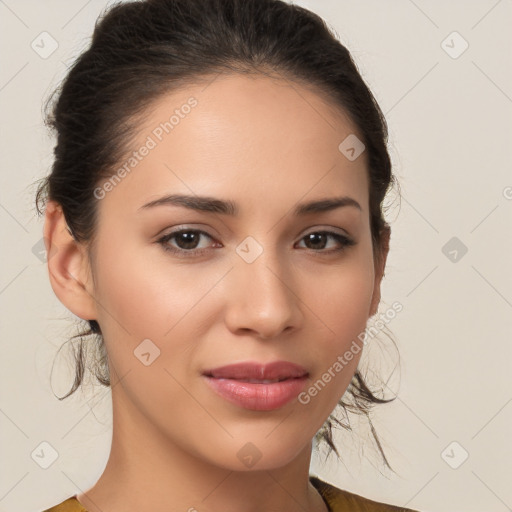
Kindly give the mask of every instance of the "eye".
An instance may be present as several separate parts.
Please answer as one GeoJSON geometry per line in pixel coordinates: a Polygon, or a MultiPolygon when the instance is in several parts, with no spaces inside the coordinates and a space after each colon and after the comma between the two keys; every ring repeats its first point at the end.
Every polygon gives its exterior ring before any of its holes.
{"type": "Polygon", "coordinates": [[[162,248],[179,256],[184,256],[184,257],[201,254],[209,250],[209,247],[196,249],[201,238],[202,237],[213,239],[209,234],[202,230],[186,229],[181,229],[165,235],[156,241],[161,244],[162,248]],[[168,243],[174,239],[178,247],[174,247],[168,243]]]}
{"type": "Polygon", "coordinates": [[[339,233],[327,231],[315,231],[304,236],[301,240],[305,240],[307,245],[310,245],[307,248],[312,250],[321,254],[326,254],[337,253],[343,251],[348,247],[355,245],[355,241],[348,237],[339,233]],[[329,250],[317,250],[320,249],[325,249],[325,245],[328,239],[333,239],[338,243],[339,247],[329,250]]]}

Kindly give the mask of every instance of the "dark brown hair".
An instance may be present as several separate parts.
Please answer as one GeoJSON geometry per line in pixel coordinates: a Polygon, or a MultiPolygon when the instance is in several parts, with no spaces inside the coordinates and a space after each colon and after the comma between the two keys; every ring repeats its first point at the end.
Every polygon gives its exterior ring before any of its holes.
{"type": "MultiPolygon", "coordinates": [[[[383,201],[390,186],[396,183],[387,149],[387,124],[376,100],[360,75],[348,51],[319,16],[301,7],[278,0],[147,0],[114,4],[97,22],[90,47],[75,61],[64,80],[48,102],[47,123],[57,134],[52,171],[38,187],[35,205],[40,216],[48,199],[58,202],[61,206],[71,234],[78,242],[85,243],[92,249],[96,230],[97,200],[93,192],[98,183],[111,175],[147,106],[161,95],[211,77],[220,72],[265,74],[271,71],[290,81],[311,87],[347,115],[357,128],[365,148],[368,165],[370,225],[375,262],[382,257],[385,243],[384,231],[390,229],[383,216],[383,201]]],[[[91,318],[86,329],[71,338],[80,340],[75,352],[76,374],[71,390],[62,399],[71,395],[82,383],[86,366],[105,387],[110,385],[107,357],[99,323],[91,318]],[[94,337],[84,345],[84,339],[88,336],[94,337]],[[97,354],[86,354],[94,349],[97,354]]],[[[339,404],[343,411],[365,415],[370,423],[371,431],[386,465],[390,468],[368,414],[373,405],[394,400],[380,398],[369,387],[358,369],[339,404]]],[[[332,413],[315,438],[324,442],[340,457],[332,438],[333,423],[351,431],[350,422],[341,421],[332,413]]]]}

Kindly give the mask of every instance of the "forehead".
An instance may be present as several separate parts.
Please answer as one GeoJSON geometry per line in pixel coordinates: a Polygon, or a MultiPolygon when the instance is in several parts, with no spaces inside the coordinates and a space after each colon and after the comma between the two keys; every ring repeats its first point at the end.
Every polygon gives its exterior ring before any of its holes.
{"type": "Polygon", "coordinates": [[[256,75],[232,75],[214,77],[204,83],[182,87],[155,100],[145,112],[143,121],[135,125],[135,135],[118,170],[124,166],[123,179],[107,194],[109,203],[115,202],[117,208],[137,209],[140,205],[165,193],[176,192],[227,198],[256,207],[263,201],[294,203],[303,197],[312,199],[320,196],[351,195],[366,209],[368,199],[366,153],[351,162],[338,147],[349,136],[360,136],[357,129],[341,109],[310,88],[288,80],[256,75]]]}

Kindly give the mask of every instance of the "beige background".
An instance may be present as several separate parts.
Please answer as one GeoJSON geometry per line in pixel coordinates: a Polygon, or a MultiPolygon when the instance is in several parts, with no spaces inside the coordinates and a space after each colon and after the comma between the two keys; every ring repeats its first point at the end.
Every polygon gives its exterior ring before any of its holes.
{"type": "MultiPolygon", "coordinates": [[[[390,148],[402,191],[401,208],[395,194],[389,197],[392,244],[383,292],[382,312],[397,300],[404,308],[388,325],[402,355],[399,399],[375,410],[374,423],[397,476],[381,468],[364,423],[354,435],[344,433],[337,438],[344,464],[314,458],[311,472],[337,485],[365,496],[425,511],[501,512],[512,509],[512,427],[512,270],[512,168],[511,164],[512,120],[512,1],[370,0],[310,0],[297,3],[316,11],[333,26],[352,54],[386,114],[390,129],[390,148]],[[461,243],[468,249],[461,257],[461,243]]],[[[1,342],[0,431],[0,512],[38,511],[92,485],[102,472],[110,446],[110,394],[104,387],[59,403],[50,387],[50,372],[57,350],[70,332],[72,315],[58,302],[49,284],[46,264],[36,252],[42,236],[42,221],[35,216],[33,182],[50,170],[53,143],[42,123],[41,104],[87,41],[106,0],[74,1],[0,0],[1,49],[0,98],[2,112],[0,210],[3,249],[0,270],[1,342]],[[58,459],[45,470],[30,456],[45,441],[57,450],[58,459]],[[46,30],[59,46],[46,59],[32,49],[31,43],[46,30]]],[[[69,384],[72,369],[61,356],[51,382],[56,393],[62,394],[69,384]]],[[[393,346],[383,336],[381,348],[370,353],[376,366],[393,346]]]]}

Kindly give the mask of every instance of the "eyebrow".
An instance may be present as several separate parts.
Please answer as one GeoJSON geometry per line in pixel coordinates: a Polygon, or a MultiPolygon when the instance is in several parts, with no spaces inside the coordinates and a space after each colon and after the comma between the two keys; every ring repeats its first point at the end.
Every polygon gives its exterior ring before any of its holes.
{"type": "MultiPolygon", "coordinates": [[[[228,200],[223,200],[207,196],[186,195],[176,194],[171,194],[151,201],[141,206],[138,210],[145,210],[159,206],[179,206],[198,211],[234,216],[238,216],[239,208],[235,202],[228,200]]],[[[302,216],[307,214],[324,212],[343,207],[354,207],[362,211],[360,204],[353,198],[345,196],[339,197],[327,198],[299,204],[294,208],[293,212],[295,216],[302,216]]]]}

